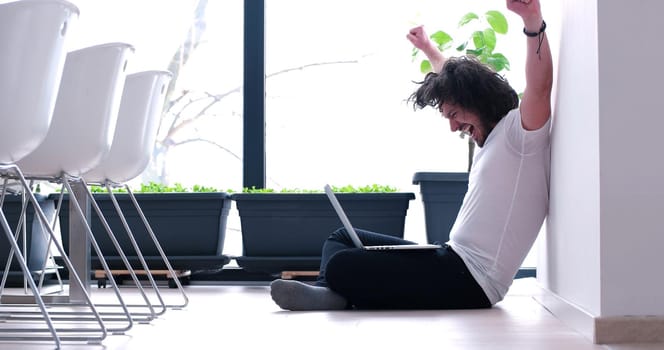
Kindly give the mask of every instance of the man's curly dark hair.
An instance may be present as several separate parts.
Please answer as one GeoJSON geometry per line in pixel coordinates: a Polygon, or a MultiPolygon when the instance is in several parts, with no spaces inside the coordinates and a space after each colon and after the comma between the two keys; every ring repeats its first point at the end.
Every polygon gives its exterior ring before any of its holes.
{"type": "Polygon", "coordinates": [[[504,77],[500,75],[487,65],[480,62],[477,58],[470,56],[448,57],[440,73],[431,72],[426,75],[423,81],[419,82],[420,86],[407,100],[413,104],[414,109],[431,106],[439,110],[443,103],[455,104],[478,115],[482,122],[489,125],[495,125],[511,110],[518,106],[519,99],[517,94],[504,77]]]}

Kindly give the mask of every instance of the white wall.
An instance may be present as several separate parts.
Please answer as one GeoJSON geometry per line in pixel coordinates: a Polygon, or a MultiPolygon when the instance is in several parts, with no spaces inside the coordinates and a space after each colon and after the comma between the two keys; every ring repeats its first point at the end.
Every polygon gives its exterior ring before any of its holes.
{"type": "Polygon", "coordinates": [[[664,117],[662,110],[664,71],[661,66],[664,61],[664,48],[662,44],[661,15],[664,11],[664,2],[657,0],[625,1],[598,1],[599,33],[599,80],[600,122],[601,260],[602,316],[631,315],[664,315],[664,222],[664,161],[663,148],[664,117]]]}
{"type": "Polygon", "coordinates": [[[551,204],[546,239],[542,241],[538,278],[542,285],[564,300],[594,317],[664,315],[664,253],[664,224],[664,157],[661,153],[664,118],[661,111],[663,71],[660,66],[664,59],[658,16],[664,9],[664,3],[657,0],[625,1],[614,0],[586,1],[565,0],[560,3],[562,14],[558,60],[557,91],[552,151],[551,204]]]}
{"type": "Polygon", "coordinates": [[[591,314],[600,314],[600,273],[599,184],[599,126],[596,9],[596,1],[565,0],[560,2],[561,10],[561,22],[551,24],[547,27],[552,44],[557,63],[556,90],[552,145],[551,197],[546,239],[540,241],[540,260],[538,264],[538,278],[545,287],[591,314]]]}

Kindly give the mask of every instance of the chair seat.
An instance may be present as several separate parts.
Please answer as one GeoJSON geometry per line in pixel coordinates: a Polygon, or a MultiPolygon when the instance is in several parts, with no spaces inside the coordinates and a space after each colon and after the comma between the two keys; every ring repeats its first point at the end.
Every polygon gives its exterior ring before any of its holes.
{"type": "Polygon", "coordinates": [[[16,163],[28,177],[59,177],[63,172],[72,176],[78,176],[96,166],[109,150],[116,126],[121,94],[126,76],[125,70],[128,57],[133,50],[131,45],[124,43],[109,43],[85,48],[67,53],[64,69],[51,124],[45,139],[35,150],[16,163]]]}
{"type": "Polygon", "coordinates": [[[147,166],[151,158],[165,97],[166,90],[172,76],[170,72],[154,70],[135,73],[127,76],[122,96],[115,133],[111,147],[109,151],[96,167],[82,175],[87,183],[103,183],[107,181],[120,184],[125,183],[139,176],[147,166]]]}
{"type": "Polygon", "coordinates": [[[70,2],[52,0],[54,1],[20,1],[0,4],[0,71],[0,105],[2,109],[0,116],[0,164],[14,163],[34,150],[45,138],[49,128],[66,55],[66,40],[70,25],[78,18],[79,9],[70,2]]]}

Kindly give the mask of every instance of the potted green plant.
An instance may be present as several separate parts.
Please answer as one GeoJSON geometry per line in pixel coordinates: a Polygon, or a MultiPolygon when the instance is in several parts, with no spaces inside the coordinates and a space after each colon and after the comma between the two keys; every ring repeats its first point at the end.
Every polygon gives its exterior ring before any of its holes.
{"type": "MultiPolygon", "coordinates": [[[[30,271],[35,272],[41,270],[46,261],[49,237],[36,215],[34,208],[31,204],[27,204],[25,215],[25,232],[23,232],[23,224],[19,221],[22,210],[23,202],[21,195],[5,194],[3,201],[0,205],[0,207],[5,215],[9,225],[12,230],[19,228],[20,234],[18,242],[19,247],[23,247],[24,241],[26,250],[23,254],[30,271]]],[[[22,280],[22,271],[14,255],[10,267],[7,278],[8,283],[12,286],[22,280]]],[[[4,262],[0,269],[0,277],[4,274],[6,263],[10,253],[11,247],[4,234],[0,232],[3,238],[0,238],[0,262],[4,262]]],[[[35,196],[42,210],[48,218],[53,216],[55,211],[53,201],[48,200],[46,196],[36,193],[35,196]]]]}
{"type": "MultiPolygon", "coordinates": [[[[179,184],[172,186],[151,183],[142,185],[135,192],[135,197],[173,268],[184,270],[215,270],[230,262],[230,257],[223,255],[227,219],[231,204],[230,195],[212,188],[200,186],[186,188],[179,184]]],[[[165,269],[166,267],[143,222],[135,208],[128,193],[119,188],[114,194],[146,260],[150,269],[165,269]]],[[[136,269],[143,269],[107,190],[92,186],[91,191],[104,216],[132,265],[136,269]]],[[[92,209],[91,218],[91,228],[111,269],[126,269],[96,213],[92,209]]],[[[59,215],[63,245],[67,250],[69,238],[69,207],[65,199],[59,215]]],[[[100,269],[101,265],[93,250],[92,269],[100,269]]]]}
{"type": "MultiPolygon", "coordinates": [[[[277,192],[267,189],[246,189],[241,193],[235,193],[230,196],[236,204],[240,217],[242,234],[243,254],[236,258],[238,265],[247,271],[274,274],[284,271],[303,271],[318,270],[322,246],[328,236],[342,225],[327,197],[322,191],[288,190],[277,192]]],[[[405,219],[410,200],[415,198],[414,193],[398,192],[394,187],[371,185],[357,188],[350,186],[333,188],[353,224],[360,228],[383,233],[403,238],[405,219]]]]}
{"type": "MultiPolygon", "coordinates": [[[[468,163],[467,172],[415,172],[413,179],[413,184],[419,184],[425,213],[425,222],[428,242],[446,242],[449,238],[449,233],[453,225],[468,187],[468,173],[471,169],[474,155],[475,143],[469,136],[468,141],[468,163]]],[[[495,52],[498,35],[505,35],[508,31],[508,23],[504,15],[499,11],[492,10],[486,12],[481,16],[471,12],[461,17],[457,27],[467,29],[472,26],[471,34],[460,42],[456,42],[451,35],[440,29],[429,36],[444,55],[451,56],[455,52],[475,56],[482,62],[491,66],[497,73],[510,69],[509,60],[501,53],[495,52]]],[[[432,71],[432,66],[428,59],[424,58],[419,60],[420,72],[425,73],[432,71]]],[[[422,53],[415,47],[412,52],[413,61],[417,61],[422,53]]]]}

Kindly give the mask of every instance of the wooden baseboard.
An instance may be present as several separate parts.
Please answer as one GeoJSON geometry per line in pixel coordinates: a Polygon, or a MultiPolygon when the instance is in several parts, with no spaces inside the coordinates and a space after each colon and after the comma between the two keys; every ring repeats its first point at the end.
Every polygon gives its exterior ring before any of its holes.
{"type": "Polygon", "coordinates": [[[281,274],[281,278],[284,279],[293,279],[299,277],[314,277],[318,276],[319,272],[320,271],[282,271],[281,274]]]}
{"type": "Polygon", "coordinates": [[[599,317],[595,318],[595,343],[602,344],[635,343],[664,343],[664,316],[619,316],[615,317],[599,317]]]}
{"type": "MultiPolygon", "coordinates": [[[[149,273],[154,276],[165,276],[168,278],[173,278],[169,270],[149,270],[149,273]]],[[[174,270],[175,276],[179,278],[182,277],[186,277],[191,275],[191,270],[174,270]]],[[[113,276],[117,276],[130,275],[129,270],[109,270],[113,276]]],[[[94,270],[94,276],[96,279],[105,278],[107,277],[104,270],[94,270]]],[[[148,271],[144,270],[134,270],[135,275],[147,275],[148,271]]]]}
{"type": "Polygon", "coordinates": [[[560,320],[583,335],[594,343],[599,344],[644,343],[664,343],[664,316],[632,316],[598,317],[590,314],[552,292],[541,288],[542,293],[532,297],[560,320]]]}

